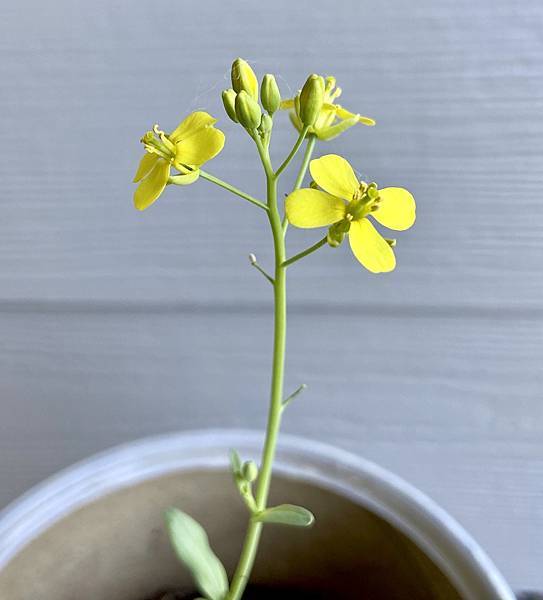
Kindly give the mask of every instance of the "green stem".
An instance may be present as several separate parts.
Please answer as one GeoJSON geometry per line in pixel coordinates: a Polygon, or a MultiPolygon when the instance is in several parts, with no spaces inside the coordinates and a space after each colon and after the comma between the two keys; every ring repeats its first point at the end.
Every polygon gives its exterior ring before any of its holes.
{"type": "MultiPolygon", "coordinates": [[[[284,266],[285,256],[285,246],[281,220],[277,205],[277,178],[272,169],[267,149],[257,140],[257,146],[266,172],[267,188],[268,214],[273,237],[275,258],[274,295],[274,342],[270,402],[266,433],[255,497],[257,511],[265,510],[267,504],[279,429],[281,424],[286,336],[286,270],[284,266]]],[[[239,600],[244,592],[255,560],[263,524],[250,519],[238,565],[234,574],[227,600],[239,600]]]]}
{"type": "Polygon", "coordinates": [[[315,244],[303,251],[293,256],[287,260],[285,260],[282,264],[283,267],[287,267],[302,258],[308,255],[317,250],[321,247],[327,243],[327,236],[326,236],[320,240],[315,244]]]}
{"type": "Polygon", "coordinates": [[[296,180],[292,191],[296,191],[300,188],[308,168],[315,145],[317,138],[315,134],[310,134],[307,138],[307,143],[306,148],[301,166],[296,180]]]}
{"type": "Polygon", "coordinates": [[[288,165],[299,149],[303,142],[305,138],[308,131],[309,127],[305,127],[300,133],[298,138],[296,142],[291,151],[277,170],[275,174],[277,178],[288,165]]]}
{"type": "Polygon", "coordinates": [[[255,205],[267,211],[268,211],[268,206],[259,200],[242,191],[228,183],[200,169],[200,176],[205,179],[235,194],[255,205]]]}
{"type": "MultiPolygon", "coordinates": [[[[300,188],[307,171],[314,149],[315,145],[317,139],[315,134],[311,134],[307,136],[307,143],[306,148],[302,162],[292,191],[296,191],[300,188]]],[[[285,235],[288,227],[288,220],[285,214],[282,224],[283,231],[283,235],[285,235]]]]}

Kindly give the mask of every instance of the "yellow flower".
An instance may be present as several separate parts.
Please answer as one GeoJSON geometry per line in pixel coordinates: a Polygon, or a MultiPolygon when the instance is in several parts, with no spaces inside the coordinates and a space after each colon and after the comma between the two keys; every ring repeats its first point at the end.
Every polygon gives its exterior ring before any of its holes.
{"type": "Polygon", "coordinates": [[[377,222],[393,230],[406,230],[412,226],[416,217],[416,208],[413,196],[403,188],[391,187],[378,190],[375,183],[367,184],[358,180],[350,164],[343,158],[337,155],[330,154],[310,162],[310,171],[313,179],[324,192],[314,187],[294,191],[286,198],[286,213],[289,221],[295,226],[302,228],[312,228],[329,226],[328,241],[332,246],[338,245],[347,233],[351,248],[356,258],[370,271],[374,273],[393,271],[396,262],[392,248],[395,244],[395,240],[387,240],[380,235],[368,218],[370,214],[377,222]]]}
{"type": "MultiPolygon", "coordinates": [[[[316,122],[309,130],[309,133],[314,133],[320,140],[329,140],[339,135],[349,128],[359,123],[371,126],[376,125],[373,119],[355,114],[347,110],[333,101],[341,95],[342,89],[337,87],[335,78],[330,76],[325,79],[324,103],[316,122]]],[[[292,123],[300,133],[303,129],[303,124],[297,112],[297,107],[296,98],[292,98],[281,102],[281,109],[291,109],[289,115],[292,123]]]]}
{"type": "Polygon", "coordinates": [[[172,133],[167,135],[155,125],[153,132],[147,132],[141,140],[147,152],[141,160],[134,178],[134,182],[140,182],[134,194],[134,205],[139,210],[144,210],[156,201],[167,185],[172,166],[182,174],[176,176],[176,184],[191,184],[199,178],[199,167],[219,153],[224,145],[225,134],[213,126],[217,120],[206,112],[198,111],[187,116],[172,133]]]}

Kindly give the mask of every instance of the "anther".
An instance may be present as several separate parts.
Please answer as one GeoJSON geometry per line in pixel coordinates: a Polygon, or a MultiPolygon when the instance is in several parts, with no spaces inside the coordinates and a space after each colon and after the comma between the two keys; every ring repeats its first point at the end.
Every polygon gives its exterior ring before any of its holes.
{"type": "Polygon", "coordinates": [[[153,127],[153,130],[156,135],[160,137],[162,136],[160,135],[165,135],[165,132],[159,128],[159,124],[155,124],[153,127]]]}

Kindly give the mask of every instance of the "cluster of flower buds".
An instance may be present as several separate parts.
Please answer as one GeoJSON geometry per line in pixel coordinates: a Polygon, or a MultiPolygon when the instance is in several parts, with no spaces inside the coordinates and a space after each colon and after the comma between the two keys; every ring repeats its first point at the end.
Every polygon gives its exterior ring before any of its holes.
{"type": "MultiPolygon", "coordinates": [[[[231,74],[232,88],[222,91],[222,97],[223,103],[227,114],[232,121],[239,122],[252,136],[257,131],[264,138],[270,133],[273,124],[272,117],[276,111],[282,107],[281,96],[275,77],[271,74],[266,74],[261,81],[260,90],[260,104],[258,80],[253,70],[245,60],[238,58],[232,63],[231,74]]],[[[313,73],[307,79],[302,88],[294,99],[294,107],[296,114],[303,126],[308,128],[314,126],[321,112],[325,101],[327,83],[323,77],[313,73]]]]}
{"type": "Polygon", "coordinates": [[[223,91],[222,96],[223,103],[227,114],[232,121],[238,122],[253,136],[257,130],[264,138],[268,135],[273,125],[272,116],[279,109],[281,102],[281,97],[275,77],[271,74],[266,74],[261,82],[260,91],[260,99],[265,112],[263,113],[259,100],[259,91],[258,80],[253,70],[245,60],[238,58],[232,63],[231,74],[232,88],[223,91]]]}
{"type": "Polygon", "coordinates": [[[252,460],[246,461],[242,463],[238,453],[234,449],[230,453],[231,468],[235,483],[242,498],[246,505],[252,513],[256,512],[256,504],[253,493],[252,487],[259,475],[259,470],[257,464],[252,460]]]}

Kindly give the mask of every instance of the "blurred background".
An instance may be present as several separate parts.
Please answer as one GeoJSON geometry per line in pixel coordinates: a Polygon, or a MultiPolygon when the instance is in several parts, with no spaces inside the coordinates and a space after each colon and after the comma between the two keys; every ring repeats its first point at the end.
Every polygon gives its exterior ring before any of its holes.
{"type": "MultiPolygon", "coordinates": [[[[272,266],[271,242],[265,217],[259,210],[202,180],[189,188],[170,189],[144,214],[133,210],[131,180],[142,152],[139,137],[157,121],[168,132],[191,110],[204,109],[219,117],[228,144],[207,170],[255,195],[262,195],[263,177],[251,140],[224,115],[219,93],[229,84],[229,63],[239,55],[249,60],[259,75],[276,72],[284,97],[297,90],[310,72],[336,75],[345,107],[377,119],[376,128],[361,127],[317,148],[316,154],[344,153],[365,179],[409,188],[418,200],[418,224],[398,237],[398,268],[393,274],[374,276],[360,268],[347,246],[323,250],[291,268],[287,391],[305,381],[310,388],[289,408],[283,430],[327,442],[379,462],[421,488],[454,515],[488,551],[514,587],[543,587],[543,282],[543,121],[543,5],[540,0],[390,0],[227,2],[21,0],[0,6],[1,90],[0,99],[2,211],[0,245],[0,507],[54,471],[115,444],[168,431],[212,427],[263,428],[267,409],[272,329],[270,288],[246,260],[253,251],[263,266],[272,266]]],[[[277,163],[297,138],[285,114],[278,117],[272,151],[277,163]]],[[[320,238],[321,232],[290,230],[290,255],[320,238]]],[[[294,166],[284,179],[284,192],[293,179],[294,166]]]]}

